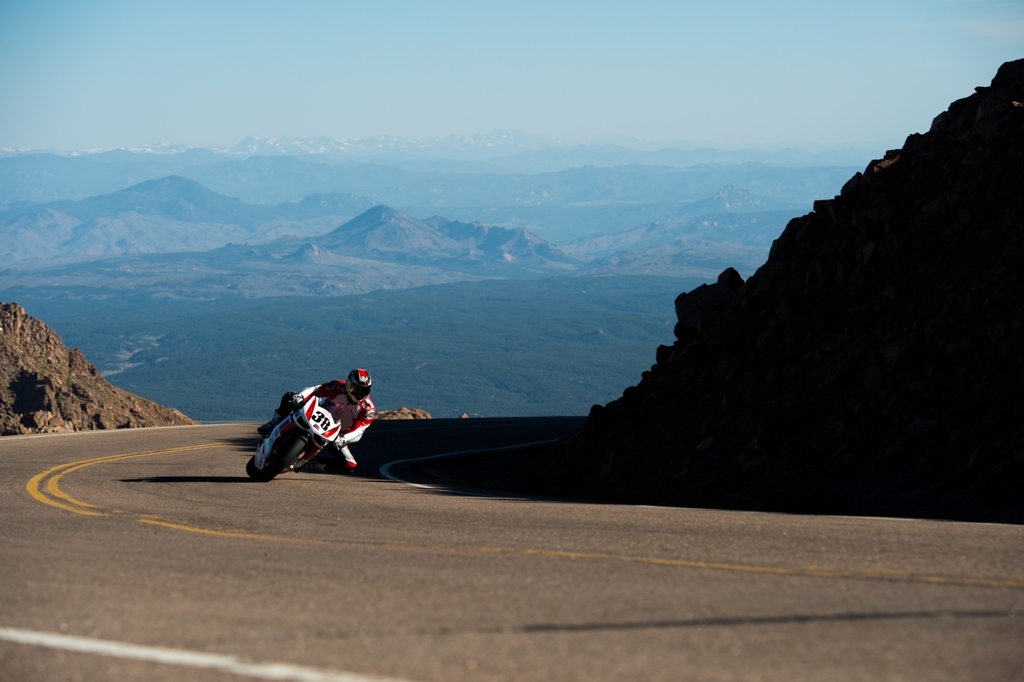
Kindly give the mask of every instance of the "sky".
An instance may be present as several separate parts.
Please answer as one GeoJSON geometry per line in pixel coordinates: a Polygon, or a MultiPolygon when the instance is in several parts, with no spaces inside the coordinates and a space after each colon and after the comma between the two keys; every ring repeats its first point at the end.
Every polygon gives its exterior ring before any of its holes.
{"type": "Polygon", "coordinates": [[[354,138],[385,135],[425,138],[513,129],[569,141],[598,141],[614,137],[721,146],[836,148],[901,141],[911,132],[923,132],[948,104],[989,83],[1000,63],[1024,57],[1024,3],[1020,0],[812,0],[719,0],[715,2],[483,2],[211,2],[69,2],[0,0],[0,147],[75,150],[168,143],[196,146],[231,146],[246,136],[354,138]]]}

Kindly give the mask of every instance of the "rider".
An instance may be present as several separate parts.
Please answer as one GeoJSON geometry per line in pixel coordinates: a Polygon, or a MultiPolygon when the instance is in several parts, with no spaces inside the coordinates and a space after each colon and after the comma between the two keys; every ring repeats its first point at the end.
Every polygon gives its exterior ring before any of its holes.
{"type": "MultiPolygon", "coordinates": [[[[340,455],[343,460],[341,471],[348,473],[356,467],[357,463],[347,445],[358,441],[375,416],[375,407],[369,396],[372,380],[366,369],[352,369],[345,381],[335,379],[317,386],[308,387],[297,393],[285,393],[272,419],[258,428],[259,434],[265,438],[271,435],[277,425],[289,415],[303,405],[312,394],[326,401],[321,402],[322,406],[330,410],[334,419],[341,423],[342,433],[320,454],[328,454],[327,450],[333,450],[331,454],[340,455]]],[[[333,462],[329,460],[313,467],[313,461],[307,463],[306,467],[327,471],[335,471],[338,467],[332,467],[333,462]]]]}

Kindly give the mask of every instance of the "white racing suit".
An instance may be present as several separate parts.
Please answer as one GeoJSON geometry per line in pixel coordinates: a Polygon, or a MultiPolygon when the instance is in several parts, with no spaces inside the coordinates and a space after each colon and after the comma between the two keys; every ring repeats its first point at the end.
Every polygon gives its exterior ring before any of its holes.
{"type": "Polygon", "coordinates": [[[273,445],[280,433],[280,424],[288,413],[283,408],[290,403],[293,411],[296,406],[303,404],[311,395],[318,396],[321,407],[330,411],[334,419],[341,424],[341,432],[335,441],[304,466],[302,470],[315,470],[333,472],[337,470],[350,471],[358,464],[347,445],[359,441],[375,416],[375,407],[369,395],[357,402],[351,402],[345,390],[346,382],[342,380],[334,380],[317,386],[308,387],[293,396],[286,395],[272,420],[267,426],[274,425],[273,429],[260,444],[257,450],[256,461],[262,461],[271,452],[273,445]],[[340,467],[333,467],[332,456],[336,452],[343,460],[340,467]]]}

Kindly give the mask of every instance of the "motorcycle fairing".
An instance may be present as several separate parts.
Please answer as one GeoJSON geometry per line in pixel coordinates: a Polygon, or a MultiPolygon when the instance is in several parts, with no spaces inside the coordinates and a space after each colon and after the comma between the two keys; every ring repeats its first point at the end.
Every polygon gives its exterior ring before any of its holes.
{"type": "Polygon", "coordinates": [[[300,457],[300,461],[306,462],[322,450],[328,443],[336,440],[341,428],[341,424],[330,411],[320,404],[323,399],[319,399],[315,396],[310,396],[300,409],[294,412],[278,424],[275,428],[259,445],[256,451],[254,461],[257,468],[262,470],[278,438],[298,429],[311,435],[309,445],[300,457]]]}

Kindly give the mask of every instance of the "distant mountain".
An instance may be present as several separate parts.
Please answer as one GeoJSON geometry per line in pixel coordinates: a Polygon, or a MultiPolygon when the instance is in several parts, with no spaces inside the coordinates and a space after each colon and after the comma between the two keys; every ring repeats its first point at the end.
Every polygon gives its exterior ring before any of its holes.
{"type": "Polygon", "coordinates": [[[372,200],[349,193],[333,192],[329,193],[316,193],[294,202],[286,202],[276,205],[272,210],[278,217],[299,220],[321,217],[325,215],[356,215],[373,206],[372,200]]]}
{"type": "Polygon", "coordinates": [[[58,201],[43,205],[23,205],[0,212],[0,256],[9,262],[31,259],[79,260],[130,253],[161,253],[181,251],[208,251],[232,242],[256,243],[286,238],[303,238],[326,232],[372,205],[371,201],[348,194],[316,194],[297,202],[284,203],[273,207],[253,205],[213,192],[196,182],[176,175],[140,183],[127,189],[78,201],[58,201]]]}
{"type": "Polygon", "coordinates": [[[342,139],[326,137],[304,138],[279,137],[275,138],[247,137],[229,150],[232,154],[249,156],[260,155],[316,156],[332,161],[353,159],[406,158],[489,159],[529,150],[544,149],[560,143],[556,140],[518,131],[499,130],[487,134],[467,136],[456,135],[426,139],[388,136],[342,139]]]}
{"type": "Polygon", "coordinates": [[[451,221],[438,217],[422,221],[383,205],[370,209],[327,234],[305,239],[284,238],[260,244],[227,244],[215,249],[156,253],[134,248],[129,236],[112,244],[116,248],[129,248],[116,258],[82,259],[75,263],[46,267],[37,262],[0,272],[0,291],[23,291],[42,286],[52,295],[69,297],[127,295],[206,300],[227,296],[257,297],[316,294],[339,295],[493,277],[530,278],[569,273],[580,266],[581,262],[527,231],[451,221]]]}
{"type": "MultiPolygon", "coordinates": [[[[497,226],[489,226],[479,222],[468,223],[456,221],[449,221],[438,224],[438,230],[462,243],[469,245],[470,251],[467,257],[472,260],[490,260],[527,265],[578,265],[579,261],[559,247],[522,228],[509,228],[497,226]]],[[[431,220],[444,220],[435,217],[431,220]]]]}
{"type": "Polygon", "coordinates": [[[332,249],[344,249],[375,259],[395,261],[427,261],[453,257],[464,250],[463,246],[438,230],[437,221],[423,221],[401,213],[389,207],[381,205],[367,211],[328,234],[316,239],[317,243],[332,249]]]}
{"type": "Polygon", "coordinates": [[[788,211],[744,214],[721,214],[684,219],[674,219],[640,226],[612,234],[577,241],[564,247],[567,252],[588,263],[580,269],[580,274],[631,274],[701,276],[712,277],[725,267],[733,267],[745,274],[751,273],[766,260],[773,235],[777,235],[792,216],[788,211]]]}
{"type": "Polygon", "coordinates": [[[9,203],[23,201],[42,203],[64,199],[76,199],[114,192],[137,184],[144,181],[180,173],[185,169],[195,165],[214,163],[224,160],[223,156],[206,149],[191,149],[175,154],[155,154],[116,150],[94,154],[23,153],[0,157],[0,201],[9,203]]]}
{"type": "Polygon", "coordinates": [[[744,188],[728,184],[709,198],[688,203],[676,210],[673,215],[678,216],[690,216],[729,213],[749,213],[789,209],[793,207],[776,199],[768,199],[760,196],[744,188]]]}
{"type": "Polygon", "coordinates": [[[654,247],[626,249],[593,259],[578,271],[582,275],[646,275],[700,277],[711,281],[724,267],[733,267],[742,273],[750,274],[764,262],[768,254],[768,248],[752,246],[717,239],[683,236],[654,247]]]}
{"type": "Polygon", "coordinates": [[[237,199],[215,193],[197,182],[178,176],[171,176],[144,182],[111,194],[92,197],[78,201],[61,201],[48,204],[50,208],[84,221],[118,213],[131,212],[183,222],[202,223],[219,223],[252,226],[259,223],[267,214],[260,207],[249,205],[237,199]]]}
{"type": "MultiPolygon", "coordinates": [[[[766,151],[753,149],[725,150],[710,148],[669,148],[643,151],[615,144],[586,144],[570,146],[549,146],[542,149],[522,151],[508,156],[476,161],[452,161],[444,166],[430,165],[431,159],[386,158],[389,165],[410,170],[445,170],[451,172],[530,174],[558,171],[586,166],[608,167],[634,164],[645,165],[658,165],[684,168],[702,164],[733,165],[748,163],[759,163],[775,167],[803,168],[829,166],[863,166],[871,157],[871,151],[860,149],[845,149],[823,152],[809,152],[797,149],[766,151]]],[[[382,157],[376,162],[386,162],[382,157]]]]}
{"type": "MultiPolygon", "coordinates": [[[[0,226],[25,215],[26,199],[65,214],[65,209],[45,202],[114,193],[145,182],[175,175],[198,183],[212,192],[269,208],[289,202],[290,215],[239,217],[228,222],[254,231],[249,236],[227,235],[221,240],[257,243],[284,238],[300,238],[329,231],[343,222],[323,223],[323,207],[309,207],[317,217],[301,213],[312,194],[366,197],[352,206],[338,206],[334,215],[348,219],[375,205],[386,204],[414,217],[441,214],[452,220],[524,228],[553,243],[668,218],[737,211],[734,199],[697,205],[727,185],[744,189],[756,197],[738,197],[745,211],[792,210],[794,215],[807,210],[816,198],[834,195],[858,166],[775,167],[761,163],[719,163],[682,167],[671,165],[679,161],[601,145],[588,145],[578,149],[580,157],[563,157],[550,166],[500,166],[501,158],[479,161],[417,157],[402,161],[358,155],[344,164],[329,163],[329,156],[313,154],[222,155],[208,150],[190,150],[173,154],[118,151],[69,157],[55,154],[23,154],[0,158],[0,226]],[[629,161],[631,165],[614,165],[609,162],[629,161]],[[559,166],[571,161],[574,167],[559,166]]],[[[66,219],[39,215],[31,220],[50,228],[66,219]]],[[[38,248],[18,245],[6,252],[36,253],[38,248]]],[[[522,151],[526,154],[563,154],[563,149],[522,151]]],[[[153,211],[128,207],[123,210],[153,216],[153,211]]],[[[134,226],[135,216],[121,216],[121,222],[134,226]]],[[[505,144],[488,138],[471,144],[505,144]]],[[[190,222],[179,216],[161,215],[164,219],[190,222]]],[[[213,215],[206,222],[221,223],[225,218],[213,215]]],[[[734,161],[745,158],[724,156],[717,160],[734,161]]],[[[105,207],[100,213],[109,217],[114,213],[105,207]]],[[[713,158],[697,155],[689,161],[713,158]]],[[[186,202],[199,208],[199,199],[186,202]]],[[[136,248],[126,244],[120,252],[136,248]]]]}
{"type": "Polygon", "coordinates": [[[619,231],[572,240],[561,247],[568,253],[581,260],[591,261],[627,251],[636,254],[669,245],[680,240],[696,240],[706,243],[730,244],[760,250],[762,263],[772,240],[792,217],[792,211],[765,211],[753,213],[717,213],[693,217],[673,218],[636,226],[619,231]]]}
{"type": "MultiPolygon", "coordinates": [[[[677,215],[556,245],[526,229],[435,217],[424,219],[352,194],[322,193],[272,206],[250,204],[213,191],[192,180],[172,175],[85,200],[11,206],[0,212],[0,252],[14,280],[0,277],[0,287],[36,285],[143,290],[159,296],[211,298],[228,294],[254,297],[311,293],[352,293],[486,277],[531,278],[574,272],[592,274],[651,274],[704,276],[724,262],[750,272],[766,258],[770,242],[793,212],[757,210],[781,203],[732,184],[721,187],[710,196],[690,203],[656,204],[656,213],[677,215]],[[294,279],[295,264],[309,266],[301,280],[294,279]],[[110,260],[132,254],[131,260],[110,260]]],[[[597,217],[617,198],[657,191],[658,169],[637,169],[636,177],[606,175],[605,169],[590,168],[554,175],[536,201],[578,199],[597,217]]],[[[266,170],[300,162],[291,158],[263,157],[237,163],[266,170]]]]}
{"type": "Polygon", "coordinates": [[[66,214],[45,207],[23,212],[12,210],[0,213],[0,220],[4,223],[0,229],[0,261],[7,265],[17,261],[36,259],[50,259],[60,252],[62,244],[74,236],[74,228],[81,224],[80,220],[66,214]]]}
{"type": "Polygon", "coordinates": [[[834,194],[847,176],[863,164],[785,168],[757,163],[736,163],[742,156],[714,164],[678,166],[651,158],[624,157],[621,163],[610,164],[584,155],[570,166],[508,168],[476,165],[451,159],[424,159],[397,168],[389,160],[369,157],[343,165],[332,164],[323,156],[256,155],[243,158],[198,149],[174,154],[143,154],[119,150],[98,154],[68,156],[53,154],[19,154],[0,158],[0,203],[31,201],[41,203],[110,193],[150,180],[176,174],[194,180],[213,191],[251,203],[274,205],[318,193],[353,193],[389,205],[403,207],[518,207],[571,205],[583,202],[687,202],[704,198],[727,183],[743,187],[766,198],[807,207],[815,198],[834,194]]]}
{"type": "Polygon", "coordinates": [[[424,209],[446,210],[450,207],[512,207],[528,211],[536,207],[552,207],[600,205],[629,205],[664,202],[678,205],[705,199],[726,185],[742,187],[784,207],[809,206],[817,197],[833,195],[855,167],[775,168],[756,163],[728,166],[706,165],[689,168],[649,165],[605,167],[590,166],[540,174],[453,173],[413,171],[378,165],[343,166],[314,163],[287,156],[256,156],[250,158],[182,169],[181,174],[225,195],[236,196],[251,203],[279,203],[315,192],[346,191],[378,202],[423,214],[424,209]]]}
{"type": "Polygon", "coordinates": [[[746,273],[751,272],[765,261],[773,238],[781,231],[792,216],[792,210],[764,210],[779,204],[760,197],[745,189],[727,185],[707,199],[685,204],[674,212],[674,217],[634,226],[613,232],[588,236],[569,241],[561,246],[563,251],[586,263],[579,272],[589,274],[670,274],[681,273],[687,276],[711,276],[724,267],[733,266],[746,273]]]}
{"type": "MultiPolygon", "coordinates": [[[[435,217],[424,219],[352,194],[321,193],[271,206],[250,204],[213,191],[193,180],[171,175],[84,200],[8,206],[0,215],[0,255],[20,287],[32,282],[102,288],[141,288],[162,296],[211,298],[222,295],[267,296],[315,292],[348,293],[486,277],[532,278],[566,273],[700,275],[707,269],[729,262],[747,273],[764,261],[772,238],[794,211],[764,211],[782,203],[729,183],[698,202],[652,204],[655,214],[675,216],[570,241],[560,246],[520,226],[509,227],[435,217]],[[298,262],[310,266],[303,280],[295,281],[292,269],[298,262]],[[137,258],[119,261],[110,258],[129,255],[137,258]]],[[[532,190],[529,198],[539,203],[577,201],[595,216],[608,211],[618,216],[615,202],[625,197],[656,197],[665,174],[660,168],[637,168],[632,176],[593,167],[551,175],[540,193],[532,190]]],[[[266,172],[302,162],[286,157],[260,157],[238,162],[237,173],[254,167],[266,172]]]]}
{"type": "Polygon", "coordinates": [[[257,229],[247,236],[243,241],[248,244],[261,244],[274,241],[303,239],[329,232],[339,224],[375,205],[372,200],[346,193],[332,192],[327,194],[319,193],[308,196],[298,201],[282,203],[269,208],[268,214],[273,216],[270,220],[260,223],[257,229]]]}
{"type": "Polygon", "coordinates": [[[581,263],[557,247],[522,229],[512,229],[446,220],[438,216],[425,220],[420,220],[383,205],[369,210],[328,234],[311,241],[332,251],[342,251],[357,254],[363,258],[401,263],[431,264],[454,270],[476,272],[483,270],[512,272],[523,270],[537,274],[571,270],[581,263]]]}
{"type": "Polygon", "coordinates": [[[794,148],[767,150],[751,148],[728,150],[696,145],[686,141],[657,142],[621,137],[572,142],[513,130],[498,129],[485,134],[419,138],[381,135],[363,138],[303,137],[270,137],[248,136],[233,146],[200,149],[178,144],[165,143],[80,152],[0,148],[0,157],[46,154],[84,159],[148,158],[163,168],[162,176],[168,174],[189,156],[203,153],[224,159],[257,156],[286,156],[329,163],[378,163],[413,170],[483,173],[528,173],[550,172],[588,165],[605,166],[640,164],[685,167],[701,164],[733,164],[757,162],[775,166],[796,167],[847,165],[863,166],[871,156],[869,149],[845,148],[815,152],[794,148]]]}

